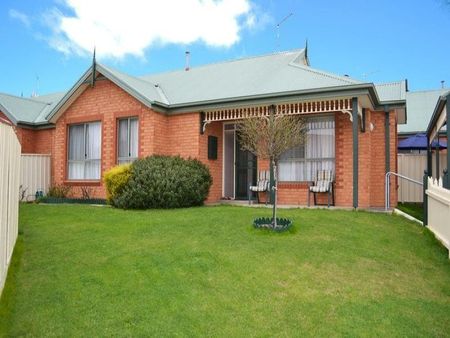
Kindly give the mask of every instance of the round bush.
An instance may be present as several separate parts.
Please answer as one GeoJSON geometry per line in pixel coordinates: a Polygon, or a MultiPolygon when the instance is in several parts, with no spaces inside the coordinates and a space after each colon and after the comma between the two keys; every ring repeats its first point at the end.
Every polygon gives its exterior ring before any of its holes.
{"type": "Polygon", "coordinates": [[[131,176],[131,164],[125,164],[121,165],[115,167],[105,172],[103,178],[106,188],[106,192],[107,202],[112,205],[116,205],[115,201],[122,192],[124,188],[128,182],[131,176]]]}
{"type": "Polygon", "coordinates": [[[194,159],[184,159],[177,157],[155,155],[149,157],[137,160],[131,165],[131,177],[117,198],[115,198],[114,203],[118,207],[126,209],[171,208],[177,208],[202,205],[208,195],[212,180],[208,167],[199,161],[194,159]]]}

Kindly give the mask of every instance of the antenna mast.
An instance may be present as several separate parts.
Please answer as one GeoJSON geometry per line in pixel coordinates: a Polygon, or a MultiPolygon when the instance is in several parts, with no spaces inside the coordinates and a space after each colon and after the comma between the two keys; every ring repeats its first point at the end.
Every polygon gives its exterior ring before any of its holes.
{"type": "Polygon", "coordinates": [[[278,22],[276,26],[277,38],[277,49],[279,52],[280,44],[280,26],[288,19],[294,14],[292,12],[285,16],[279,23],[278,22]]]}

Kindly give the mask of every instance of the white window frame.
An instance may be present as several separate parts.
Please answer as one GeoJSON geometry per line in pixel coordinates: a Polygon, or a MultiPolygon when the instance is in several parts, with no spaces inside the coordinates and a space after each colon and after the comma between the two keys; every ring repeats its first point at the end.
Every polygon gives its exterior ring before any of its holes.
{"type": "MultiPolygon", "coordinates": [[[[287,160],[280,160],[280,163],[294,163],[292,162],[300,163],[304,163],[303,168],[304,172],[302,177],[307,177],[307,171],[306,173],[308,167],[306,163],[329,161],[333,163],[333,167],[336,168],[336,145],[335,148],[335,157],[311,158],[306,158],[306,144],[303,144],[304,150],[303,149],[304,158],[291,158],[287,160]]],[[[308,124],[308,119],[312,120],[315,118],[332,118],[334,122],[334,144],[336,141],[336,120],[335,115],[331,115],[327,114],[328,115],[316,115],[310,116],[306,118],[308,124]]],[[[279,182],[293,182],[298,183],[305,182],[309,182],[312,180],[284,180],[278,179],[279,182]]],[[[311,179],[313,179],[315,175],[311,172],[311,179]]],[[[280,173],[278,171],[278,178],[280,173]]]]}
{"type": "Polygon", "coordinates": [[[68,124],[67,136],[68,140],[67,145],[67,179],[69,180],[76,181],[80,180],[85,181],[90,181],[94,180],[95,181],[100,180],[101,176],[101,156],[102,152],[101,148],[102,144],[102,125],[101,121],[89,121],[91,122],[68,124]],[[100,123],[100,158],[96,159],[88,159],[87,156],[86,140],[87,138],[87,126],[94,123],[100,123]],[[83,138],[84,160],[71,160],[70,157],[70,127],[80,126],[82,125],[84,128],[83,134],[83,138]],[[70,178],[70,172],[69,167],[71,163],[83,163],[84,169],[83,174],[84,178],[70,178]],[[94,162],[98,162],[100,168],[99,172],[100,174],[98,178],[86,178],[86,163],[91,163],[94,162]]]}
{"type": "Polygon", "coordinates": [[[118,118],[117,121],[117,131],[116,129],[117,141],[117,155],[116,153],[117,159],[117,163],[119,164],[123,164],[130,163],[134,161],[138,158],[138,154],[134,157],[131,156],[131,131],[130,133],[131,127],[131,120],[136,120],[137,122],[137,132],[136,130],[137,136],[136,138],[137,142],[136,147],[137,151],[139,154],[138,148],[139,150],[139,118],[136,116],[132,116],[130,117],[118,118]],[[128,156],[122,157],[119,156],[120,152],[120,142],[119,138],[120,134],[120,121],[124,121],[125,119],[127,122],[127,136],[128,152],[128,156]]]}

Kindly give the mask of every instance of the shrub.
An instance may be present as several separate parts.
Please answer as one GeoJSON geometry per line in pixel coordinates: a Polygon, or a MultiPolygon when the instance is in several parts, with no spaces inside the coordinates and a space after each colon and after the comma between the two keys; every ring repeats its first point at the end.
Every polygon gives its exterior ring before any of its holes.
{"type": "Polygon", "coordinates": [[[71,186],[59,185],[54,185],[50,187],[47,193],[47,197],[60,198],[66,198],[69,194],[71,190],[71,186]]]}
{"type": "Polygon", "coordinates": [[[114,167],[108,171],[105,172],[103,178],[105,184],[106,190],[107,200],[109,204],[115,205],[115,201],[122,192],[125,186],[128,182],[130,178],[131,174],[131,164],[125,164],[114,167]]]}
{"type": "Polygon", "coordinates": [[[183,159],[180,157],[175,157],[155,155],[135,161],[131,167],[131,175],[130,179],[115,201],[117,206],[125,209],[132,208],[136,209],[159,208],[177,208],[202,205],[208,194],[212,181],[208,167],[199,161],[194,159],[183,159]]]}

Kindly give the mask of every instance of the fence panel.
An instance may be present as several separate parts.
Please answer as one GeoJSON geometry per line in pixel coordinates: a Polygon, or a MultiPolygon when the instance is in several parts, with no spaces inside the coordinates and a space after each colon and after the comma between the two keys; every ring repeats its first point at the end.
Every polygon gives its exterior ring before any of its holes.
{"type": "MultiPolygon", "coordinates": [[[[398,173],[405,176],[421,182],[423,179],[423,174],[427,166],[427,158],[425,153],[423,154],[398,154],[398,173]]],[[[423,192],[422,187],[408,181],[399,179],[398,182],[399,186],[398,195],[398,202],[423,202],[423,192]]],[[[446,157],[445,153],[440,153],[441,173],[442,175],[442,165],[445,163],[446,157]]],[[[433,153],[433,177],[437,177],[435,165],[435,156],[433,153]]]]}
{"type": "Polygon", "coordinates": [[[45,194],[47,193],[50,185],[51,175],[51,155],[43,154],[22,154],[21,159],[21,187],[24,196],[24,200],[29,201],[34,200],[37,191],[41,191],[45,194]]]}
{"type": "Polygon", "coordinates": [[[426,193],[428,197],[428,227],[443,244],[450,250],[450,190],[446,189],[442,187],[442,179],[436,180],[428,177],[428,188],[426,193]]]}
{"type": "Polygon", "coordinates": [[[7,274],[8,269],[17,237],[18,231],[18,218],[19,196],[20,174],[20,159],[21,147],[16,135],[12,127],[3,123],[0,120],[0,295],[3,288],[7,274]]]}

